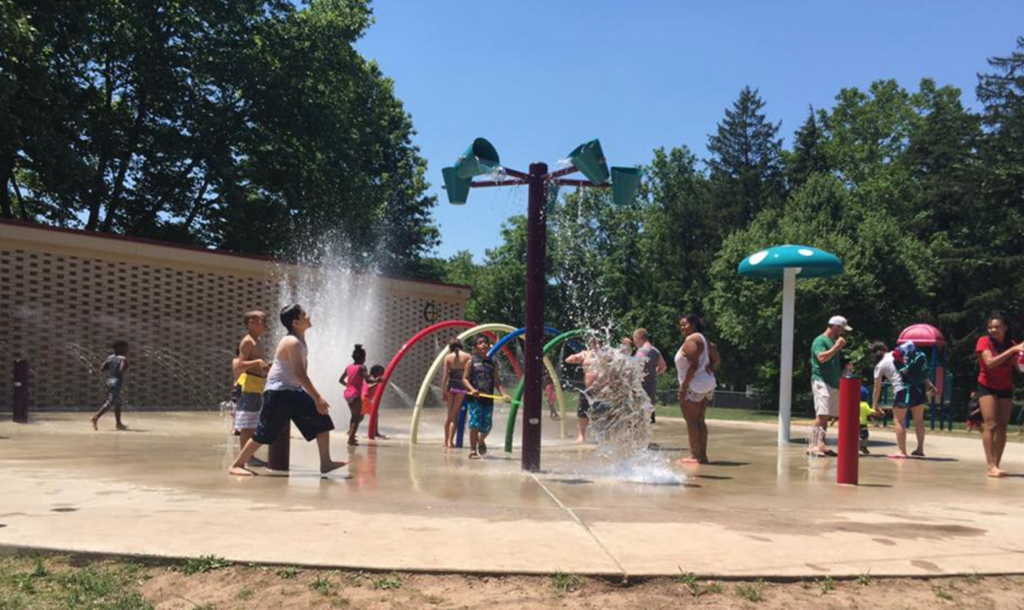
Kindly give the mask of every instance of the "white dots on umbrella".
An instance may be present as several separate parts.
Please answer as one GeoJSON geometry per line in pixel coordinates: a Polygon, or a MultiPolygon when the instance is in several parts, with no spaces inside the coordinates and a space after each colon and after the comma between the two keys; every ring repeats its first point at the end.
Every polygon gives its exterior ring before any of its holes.
{"type": "Polygon", "coordinates": [[[754,254],[749,257],[749,263],[752,265],[757,265],[763,261],[767,257],[769,253],[767,250],[763,250],[754,254]]]}

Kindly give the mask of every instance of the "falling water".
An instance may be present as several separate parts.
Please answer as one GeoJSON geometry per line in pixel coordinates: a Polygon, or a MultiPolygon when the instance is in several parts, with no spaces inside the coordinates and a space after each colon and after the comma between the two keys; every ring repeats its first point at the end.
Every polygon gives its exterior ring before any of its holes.
{"type": "Polygon", "coordinates": [[[653,406],[642,385],[645,373],[642,361],[617,349],[602,347],[594,351],[594,360],[590,367],[591,373],[596,373],[596,378],[585,392],[590,403],[590,430],[598,444],[597,454],[611,460],[627,459],[647,449],[651,437],[650,416],[653,406]]]}
{"type": "MultiPolygon", "coordinates": [[[[313,326],[306,336],[309,353],[309,376],[316,388],[330,403],[336,425],[348,421],[348,411],[343,398],[343,388],[338,381],[344,368],[352,362],[351,355],[355,344],[362,344],[367,353],[367,364],[384,363],[389,356],[382,347],[383,330],[380,326],[382,301],[379,288],[380,279],[374,273],[355,273],[342,247],[328,247],[319,256],[319,266],[283,269],[280,285],[280,307],[299,302],[310,315],[313,326]]],[[[264,349],[268,358],[272,358],[276,340],[283,332],[279,326],[271,325],[273,336],[264,341],[264,349]]]]}

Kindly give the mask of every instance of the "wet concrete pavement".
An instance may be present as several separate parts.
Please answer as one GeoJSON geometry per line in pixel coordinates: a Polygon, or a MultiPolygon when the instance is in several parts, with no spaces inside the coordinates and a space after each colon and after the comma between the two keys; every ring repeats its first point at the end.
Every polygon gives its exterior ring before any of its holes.
{"type": "MultiPolygon", "coordinates": [[[[859,488],[835,486],[835,459],[807,458],[803,443],[777,448],[774,426],[709,421],[711,466],[682,468],[670,464],[685,449],[685,427],[680,420],[662,419],[654,430],[657,447],[646,460],[626,466],[610,464],[592,449],[553,436],[558,427],[547,423],[541,474],[520,473],[517,453],[508,457],[499,450],[504,421],[497,415],[488,460],[470,461],[465,450],[445,453],[440,445],[440,413],[427,413],[418,446],[407,444],[407,411],[386,412],[381,429],[390,439],[348,450],[340,433],[333,440],[334,456],[353,460],[349,467],[322,478],[316,470],[315,445],[292,439],[292,473],[239,479],[224,474],[237,446],[217,413],[130,413],[130,432],[90,431],[87,414],[48,414],[28,425],[0,424],[0,545],[174,557],[213,554],[242,562],[292,563],[375,569],[649,575],[685,572],[722,576],[911,575],[1020,572],[1024,563],[1024,476],[995,480],[985,478],[980,439],[933,435],[927,441],[929,459],[897,461],[882,457],[893,449],[891,434],[873,429],[874,455],[861,458],[859,488]]],[[[1024,473],[1024,444],[1010,442],[1003,465],[1013,472],[1024,473]]]]}

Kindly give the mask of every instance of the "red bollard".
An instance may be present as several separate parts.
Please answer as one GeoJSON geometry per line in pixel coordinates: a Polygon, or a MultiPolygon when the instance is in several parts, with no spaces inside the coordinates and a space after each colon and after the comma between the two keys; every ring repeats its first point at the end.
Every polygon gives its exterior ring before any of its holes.
{"type": "Polygon", "coordinates": [[[288,471],[290,468],[290,442],[291,422],[289,421],[277,438],[268,448],[268,462],[267,469],[276,471],[288,471]]]}
{"type": "Polygon", "coordinates": [[[841,485],[858,485],[860,397],[861,382],[859,377],[853,376],[844,376],[840,381],[840,405],[838,445],[837,483],[841,485]]]}
{"type": "Polygon", "coordinates": [[[13,369],[13,421],[17,423],[28,423],[29,383],[29,364],[26,360],[20,359],[15,359],[13,369]]]}

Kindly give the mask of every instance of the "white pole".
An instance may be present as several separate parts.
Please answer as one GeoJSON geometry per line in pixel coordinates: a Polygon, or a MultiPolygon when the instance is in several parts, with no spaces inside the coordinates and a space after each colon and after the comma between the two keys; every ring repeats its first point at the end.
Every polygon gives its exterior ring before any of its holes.
{"type": "Polygon", "coordinates": [[[783,293],[780,373],[779,396],[779,420],[778,441],[780,445],[788,444],[791,437],[790,431],[791,417],[793,362],[793,349],[795,305],[795,291],[797,268],[785,268],[783,279],[783,293]]]}

